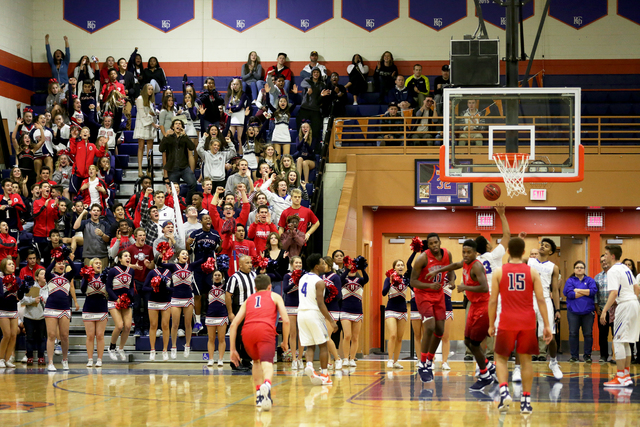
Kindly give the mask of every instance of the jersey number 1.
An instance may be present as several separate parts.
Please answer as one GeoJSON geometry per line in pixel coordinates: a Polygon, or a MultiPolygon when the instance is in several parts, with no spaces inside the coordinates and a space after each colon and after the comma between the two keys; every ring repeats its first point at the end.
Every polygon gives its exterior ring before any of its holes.
{"type": "Polygon", "coordinates": [[[261,296],[257,296],[255,299],[255,308],[261,308],[261,296]]]}
{"type": "Polygon", "coordinates": [[[304,283],[301,289],[302,294],[306,297],[307,295],[307,285],[308,284],[304,283]]]}
{"type": "Polygon", "coordinates": [[[525,291],[525,277],[526,277],[524,273],[508,273],[509,284],[508,289],[510,291],[525,291]]]}

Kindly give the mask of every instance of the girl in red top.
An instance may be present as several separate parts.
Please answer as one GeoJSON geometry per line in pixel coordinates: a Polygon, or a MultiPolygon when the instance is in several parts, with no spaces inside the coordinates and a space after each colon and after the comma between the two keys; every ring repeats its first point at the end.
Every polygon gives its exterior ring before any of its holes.
{"type": "Polygon", "coordinates": [[[276,227],[272,222],[268,221],[269,211],[268,207],[263,205],[257,209],[257,221],[249,226],[248,231],[248,239],[253,240],[256,250],[259,254],[263,253],[266,246],[268,236],[273,232],[277,232],[278,231],[276,227]]]}
{"type": "Polygon", "coordinates": [[[73,175],[70,184],[70,192],[76,195],[79,191],[83,180],[89,177],[89,166],[93,165],[96,156],[103,157],[105,154],[106,145],[98,149],[93,143],[89,142],[90,129],[84,126],[80,132],[77,127],[72,127],[71,131],[70,146],[70,153],[74,156],[73,175]]]}
{"type": "Polygon", "coordinates": [[[92,206],[94,204],[100,204],[103,212],[107,206],[107,200],[109,196],[107,189],[108,188],[106,182],[98,177],[98,169],[96,165],[91,165],[88,170],[89,172],[89,177],[83,180],[80,189],[84,205],[92,206]]]}
{"type": "Polygon", "coordinates": [[[16,239],[9,234],[9,227],[6,221],[2,221],[0,224],[0,260],[10,257],[15,260],[18,256],[17,247],[17,243],[16,239]]]}

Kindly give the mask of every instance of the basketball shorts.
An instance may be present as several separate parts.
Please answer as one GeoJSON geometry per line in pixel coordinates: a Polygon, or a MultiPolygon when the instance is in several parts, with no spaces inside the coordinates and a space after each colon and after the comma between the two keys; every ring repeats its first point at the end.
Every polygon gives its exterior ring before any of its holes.
{"type": "Polygon", "coordinates": [[[626,301],[617,305],[615,311],[613,342],[620,343],[634,343],[638,341],[640,333],[640,303],[636,300],[631,301],[626,301]]]}
{"type": "Polygon", "coordinates": [[[471,303],[467,317],[464,334],[464,337],[472,341],[480,343],[488,336],[489,323],[488,308],[488,302],[478,302],[476,303],[471,303]]]}
{"type": "MultiPolygon", "coordinates": [[[[546,305],[549,324],[552,332],[554,335],[556,332],[555,318],[554,306],[551,298],[545,298],[546,305]]],[[[538,325],[537,332],[537,336],[542,337],[543,335],[544,325],[542,317],[537,304],[537,301],[534,296],[534,308],[536,315],[538,325]]]]}
{"type": "Polygon", "coordinates": [[[242,339],[245,349],[252,360],[258,360],[262,362],[266,362],[273,363],[276,347],[276,340],[275,335],[266,334],[264,331],[264,327],[260,325],[250,326],[252,325],[245,325],[242,329],[242,339]]]}
{"type": "Polygon", "coordinates": [[[515,348],[517,354],[524,354],[535,355],[539,354],[538,341],[535,329],[531,329],[527,330],[498,330],[495,340],[494,349],[494,353],[498,354],[504,357],[509,357],[514,349],[515,348]]]}
{"type": "Polygon", "coordinates": [[[307,346],[324,344],[329,338],[329,334],[326,325],[324,317],[319,311],[313,310],[303,310],[298,312],[297,323],[298,321],[298,331],[300,342],[302,346],[307,346]]]}
{"type": "Polygon", "coordinates": [[[416,302],[419,314],[422,316],[423,322],[433,317],[437,321],[442,321],[446,320],[446,310],[444,292],[432,292],[426,294],[420,293],[416,293],[416,302]]]}

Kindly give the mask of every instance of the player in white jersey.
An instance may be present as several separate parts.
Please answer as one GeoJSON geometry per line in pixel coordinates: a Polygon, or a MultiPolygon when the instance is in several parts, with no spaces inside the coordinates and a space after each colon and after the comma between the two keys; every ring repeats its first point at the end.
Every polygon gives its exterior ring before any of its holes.
{"type": "Polygon", "coordinates": [[[333,385],[328,373],[328,349],[327,342],[331,334],[339,329],[331,316],[324,302],[325,281],[320,277],[326,271],[326,264],[320,254],[311,254],[307,259],[307,266],[309,273],[305,274],[300,280],[298,287],[299,301],[297,318],[300,344],[306,348],[306,355],[307,365],[304,371],[310,379],[313,385],[333,385]],[[313,363],[316,344],[319,348],[321,375],[316,374],[313,363]],[[333,330],[329,333],[324,319],[329,322],[333,330]]]}
{"type": "MultiPolygon", "coordinates": [[[[543,238],[540,244],[538,258],[529,258],[528,265],[536,269],[540,276],[543,290],[543,294],[547,307],[548,321],[554,335],[556,332],[555,322],[560,319],[560,299],[558,283],[559,273],[559,267],[547,259],[555,252],[557,248],[555,243],[550,238],[543,238]]],[[[549,365],[555,378],[559,380],[563,378],[563,374],[557,361],[557,343],[554,338],[549,344],[548,348],[551,359],[549,365]]],[[[534,299],[534,307],[538,321],[538,336],[543,337],[543,323],[540,311],[534,299]]]]}
{"type": "Polygon", "coordinates": [[[611,292],[600,317],[601,324],[606,322],[606,314],[613,304],[618,303],[615,311],[613,344],[615,351],[617,374],[611,381],[605,382],[604,387],[619,387],[634,386],[629,373],[632,354],[630,343],[636,343],[640,335],[640,304],[638,300],[640,289],[630,269],[620,262],[622,255],[622,248],[617,245],[607,245],[605,249],[605,261],[612,266],[607,272],[607,290],[611,292]]]}

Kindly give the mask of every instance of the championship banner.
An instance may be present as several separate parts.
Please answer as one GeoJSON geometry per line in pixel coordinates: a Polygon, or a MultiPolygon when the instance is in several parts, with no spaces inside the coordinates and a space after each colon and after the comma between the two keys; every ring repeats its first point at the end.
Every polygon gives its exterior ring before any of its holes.
{"type": "Polygon", "coordinates": [[[399,0],[394,1],[380,0],[342,0],[342,18],[370,32],[375,30],[399,18],[399,0]]]}
{"type": "Polygon", "coordinates": [[[439,31],[453,24],[458,21],[467,17],[467,0],[449,0],[445,1],[439,0],[409,0],[409,17],[437,31],[439,31]]]}
{"type": "Polygon", "coordinates": [[[269,17],[269,0],[212,0],[213,9],[212,18],[226,26],[240,32],[242,32],[268,19],[269,17]]]}
{"type": "Polygon", "coordinates": [[[276,0],[276,11],[277,19],[282,21],[304,32],[311,30],[327,21],[333,19],[333,14],[334,4],[333,0],[319,0],[309,1],[287,0],[276,0]]]}
{"type": "MultiPolygon", "coordinates": [[[[551,0],[548,15],[578,30],[594,22],[603,17],[607,16],[608,12],[608,0],[551,0]]],[[[633,3],[636,10],[638,7],[637,1],[633,2],[631,1],[628,3],[633,3]]]]}
{"type": "Polygon", "coordinates": [[[138,0],[138,19],[166,33],[194,19],[195,4],[195,0],[138,0]]]}
{"type": "Polygon", "coordinates": [[[73,25],[89,33],[93,33],[102,29],[111,24],[120,20],[120,0],[104,0],[100,2],[99,7],[94,3],[83,0],[63,0],[63,19],[73,25]]]}
{"type": "MultiPolygon", "coordinates": [[[[492,2],[481,4],[482,12],[484,21],[494,25],[502,29],[506,29],[506,12],[507,8],[492,2]]],[[[535,0],[532,0],[523,6],[523,21],[534,16],[534,8],[535,0]]],[[[477,17],[477,10],[475,15],[477,17]]]]}
{"type": "Polygon", "coordinates": [[[640,8],[637,0],[617,0],[617,13],[618,15],[628,19],[635,23],[640,25],[640,8]]]}

